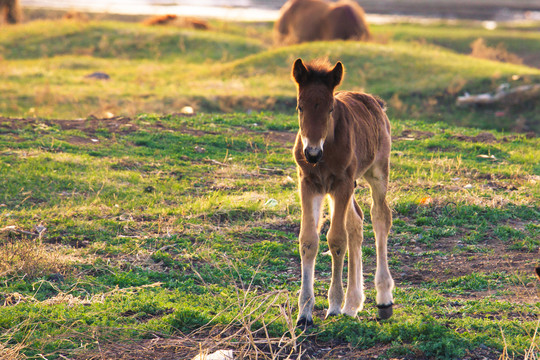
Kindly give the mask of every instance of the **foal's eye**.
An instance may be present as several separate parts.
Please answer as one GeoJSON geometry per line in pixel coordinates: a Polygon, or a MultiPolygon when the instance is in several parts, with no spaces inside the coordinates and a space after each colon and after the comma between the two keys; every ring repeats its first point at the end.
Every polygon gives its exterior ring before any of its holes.
{"type": "Polygon", "coordinates": [[[329,111],[329,113],[332,113],[334,110],[334,108],[331,108],[329,111]]]}
{"type": "Polygon", "coordinates": [[[299,113],[303,112],[303,108],[300,106],[297,107],[298,111],[299,112],[301,112],[299,113]]]}

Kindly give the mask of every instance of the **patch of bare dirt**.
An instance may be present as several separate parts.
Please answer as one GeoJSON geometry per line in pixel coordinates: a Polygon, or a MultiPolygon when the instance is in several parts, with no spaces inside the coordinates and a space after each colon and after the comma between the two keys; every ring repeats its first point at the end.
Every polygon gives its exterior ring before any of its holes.
{"type": "MultiPolygon", "coordinates": [[[[482,132],[475,136],[470,136],[459,134],[450,136],[451,139],[456,139],[462,141],[472,142],[489,143],[508,142],[514,140],[520,136],[517,135],[506,136],[498,140],[493,134],[486,132],[482,132]]],[[[534,138],[537,136],[534,132],[529,132],[524,134],[527,139],[534,138]]]]}
{"type": "MultiPolygon", "coordinates": [[[[71,144],[80,145],[90,144],[96,142],[91,136],[95,135],[98,131],[106,130],[110,132],[123,135],[134,132],[140,129],[139,125],[135,124],[132,118],[125,117],[101,118],[91,117],[87,119],[70,120],[56,119],[22,118],[9,118],[0,116],[0,129],[10,130],[14,131],[28,127],[36,128],[57,126],[64,130],[78,130],[84,133],[91,137],[73,136],[67,139],[71,144]]],[[[240,134],[255,135],[260,135],[264,137],[266,141],[278,143],[283,146],[292,147],[296,138],[296,132],[282,131],[256,131],[240,127],[236,128],[240,134]]],[[[217,132],[192,129],[185,126],[176,131],[195,136],[212,135],[218,134],[217,132]]],[[[162,130],[171,130],[160,121],[147,125],[150,127],[162,130]]]]}
{"type": "Polygon", "coordinates": [[[5,130],[2,132],[10,132],[29,127],[38,130],[45,130],[50,127],[58,126],[63,130],[78,130],[87,135],[87,137],[73,135],[65,139],[70,143],[76,145],[85,145],[97,143],[98,141],[94,136],[100,131],[106,131],[117,134],[127,134],[138,130],[139,128],[133,121],[133,119],[124,117],[115,117],[106,119],[102,119],[93,117],[86,119],[69,120],[55,119],[23,118],[8,118],[0,116],[0,130],[5,130]]]}
{"type": "MultiPolygon", "coordinates": [[[[271,346],[268,342],[263,333],[254,337],[249,347],[244,343],[220,343],[218,339],[212,340],[205,338],[200,335],[165,339],[161,338],[122,343],[101,344],[101,350],[89,352],[71,358],[82,360],[126,360],[130,359],[147,360],[167,360],[192,359],[202,351],[211,353],[220,349],[232,350],[235,358],[242,359],[273,358],[272,353],[277,354],[281,349],[277,339],[270,339],[271,346]],[[272,340],[277,340],[274,344],[272,340]]],[[[317,341],[316,336],[310,336],[298,342],[296,350],[289,348],[282,352],[283,356],[274,357],[278,359],[336,359],[340,358],[347,359],[376,359],[385,354],[391,345],[378,345],[365,350],[356,349],[347,344],[336,342],[325,342],[317,341]]],[[[423,357],[400,357],[400,359],[420,359],[423,357]]],[[[212,334],[208,334],[209,339],[212,334]]]]}
{"type": "Polygon", "coordinates": [[[288,146],[292,147],[295,142],[296,136],[297,136],[297,132],[275,131],[268,131],[265,135],[267,140],[269,140],[273,142],[276,142],[284,146],[288,146]]]}
{"type": "MultiPolygon", "coordinates": [[[[496,288],[483,291],[472,291],[465,296],[461,295],[457,297],[469,299],[480,298],[497,294],[498,299],[521,303],[536,303],[539,295],[536,279],[532,278],[534,267],[538,262],[538,253],[513,250],[508,250],[508,245],[491,234],[486,234],[486,238],[482,243],[478,244],[479,248],[487,250],[487,252],[477,252],[467,249],[467,244],[462,243],[463,235],[441,238],[432,246],[416,243],[412,246],[390,245],[389,254],[398,258],[402,265],[399,270],[392,272],[397,285],[401,282],[416,285],[421,285],[427,282],[441,282],[475,273],[491,274],[496,273],[506,273],[510,276],[516,276],[520,283],[505,284],[503,288],[496,288]],[[402,248],[411,252],[405,253],[399,252],[402,248]],[[505,294],[498,294],[503,289],[505,294]]],[[[374,271],[374,264],[366,266],[366,271],[374,271]]]]}
{"type": "Polygon", "coordinates": [[[68,238],[66,239],[61,236],[56,236],[52,237],[45,237],[43,240],[44,243],[54,244],[61,245],[68,245],[74,248],[85,248],[89,246],[91,242],[91,239],[86,237],[82,239],[76,238],[68,238]]]}
{"type": "Polygon", "coordinates": [[[487,132],[483,132],[473,137],[460,134],[452,136],[449,138],[456,139],[462,141],[475,142],[488,143],[492,143],[497,142],[497,138],[492,134],[487,132]]]}
{"type": "Polygon", "coordinates": [[[434,136],[434,132],[416,130],[410,129],[404,129],[398,139],[402,140],[406,140],[425,139],[430,138],[434,136]]]}
{"type": "MultiPolygon", "coordinates": [[[[252,348],[246,351],[245,344],[233,343],[222,344],[217,340],[210,340],[199,335],[195,337],[191,336],[171,338],[157,338],[132,342],[101,344],[99,351],[95,350],[73,357],[69,357],[75,360],[165,360],[192,359],[199,354],[211,353],[218,350],[233,350],[234,359],[299,359],[311,360],[320,359],[377,359],[385,355],[392,345],[386,344],[377,345],[363,350],[354,348],[349,344],[338,342],[326,342],[318,341],[316,336],[308,336],[298,343],[296,350],[288,349],[282,356],[272,357],[272,354],[278,353],[281,348],[277,343],[271,346],[267,344],[268,339],[261,336],[255,336],[252,340],[254,344],[258,344],[256,349],[252,348]]],[[[485,345],[466,353],[462,360],[495,360],[500,358],[500,354],[485,345]]],[[[411,348],[411,354],[392,357],[391,360],[417,360],[428,359],[417,349],[411,348]]]]}

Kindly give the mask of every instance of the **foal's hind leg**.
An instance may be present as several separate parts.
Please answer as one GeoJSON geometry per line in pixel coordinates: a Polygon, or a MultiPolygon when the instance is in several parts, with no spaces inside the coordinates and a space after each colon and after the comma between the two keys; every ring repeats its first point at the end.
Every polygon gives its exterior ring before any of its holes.
{"type": "Polygon", "coordinates": [[[348,265],[348,283],[345,298],[345,303],[342,310],[344,314],[355,317],[358,311],[362,310],[363,304],[365,299],[363,291],[362,247],[363,237],[363,212],[352,195],[347,216],[347,220],[346,224],[348,235],[348,250],[349,254],[348,265]]]}
{"type": "Polygon", "coordinates": [[[386,194],[387,190],[389,169],[388,160],[379,163],[375,163],[372,167],[364,176],[371,188],[372,198],[371,216],[376,240],[377,260],[377,266],[375,278],[375,286],[377,291],[376,302],[379,309],[379,317],[382,319],[388,319],[392,314],[393,299],[392,294],[394,283],[389,271],[387,257],[387,240],[392,222],[392,218],[391,211],[386,202],[386,194]]]}

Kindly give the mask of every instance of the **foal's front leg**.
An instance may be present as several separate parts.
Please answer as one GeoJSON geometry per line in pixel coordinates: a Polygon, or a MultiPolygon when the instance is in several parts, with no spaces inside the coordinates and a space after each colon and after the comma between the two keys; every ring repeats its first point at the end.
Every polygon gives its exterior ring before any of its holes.
{"type": "Polygon", "coordinates": [[[314,272],[316,256],[318,251],[319,236],[318,233],[318,224],[324,195],[312,192],[308,184],[300,183],[300,190],[302,209],[302,216],[299,240],[299,248],[301,256],[302,268],[302,283],[298,302],[299,308],[299,314],[297,320],[297,326],[307,327],[313,324],[312,312],[314,305],[314,272]]]}
{"type": "Polygon", "coordinates": [[[327,312],[327,317],[341,314],[341,306],[343,302],[344,296],[342,276],[343,270],[344,259],[347,248],[348,235],[346,228],[346,218],[350,200],[354,189],[352,181],[343,184],[330,194],[331,204],[331,223],[327,238],[330,252],[332,256],[332,278],[328,294],[329,308],[327,312]]]}

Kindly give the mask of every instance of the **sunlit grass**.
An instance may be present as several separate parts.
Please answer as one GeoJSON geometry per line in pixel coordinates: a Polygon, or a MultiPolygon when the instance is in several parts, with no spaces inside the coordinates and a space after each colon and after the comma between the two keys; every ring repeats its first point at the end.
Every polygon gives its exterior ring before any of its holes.
{"type": "Polygon", "coordinates": [[[387,41],[318,43],[272,49],[267,44],[271,27],[216,26],[229,34],[108,22],[81,23],[43,21],[7,28],[0,33],[0,112],[1,116],[63,118],[70,121],[0,119],[0,305],[0,357],[61,358],[104,356],[111,347],[173,337],[190,345],[180,357],[192,358],[200,345],[232,347],[246,356],[262,356],[256,341],[268,341],[264,351],[294,351],[294,342],[332,348],[338,340],[350,351],[372,350],[380,357],[462,358],[467,356],[522,357],[529,348],[536,355],[539,347],[533,340],[538,324],[537,281],[532,274],[538,253],[540,146],[538,138],[506,132],[490,131],[490,142],[472,139],[486,130],[459,128],[451,124],[508,129],[520,124],[534,124],[537,117],[535,101],[495,118],[493,109],[457,109],[452,103],[461,92],[489,92],[505,81],[517,85],[538,81],[539,69],[472,58],[462,49],[479,34],[493,47],[493,41],[504,41],[511,52],[513,43],[535,41],[535,33],[495,30],[493,39],[464,25],[430,27],[422,42],[422,27],[416,25],[374,26],[374,33],[392,32],[387,41]],[[316,325],[307,337],[294,330],[296,293],[300,286],[300,261],[297,242],[301,213],[291,149],[297,125],[294,87],[289,78],[290,65],[297,56],[309,59],[321,56],[343,61],[348,71],[342,89],[366,90],[386,98],[393,129],[389,201],[395,221],[389,241],[389,263],[397,285],[395,316],[387,322],[377,322],[373,284],[376,252],[369,208],[371,203],[369,187],[360,180],[355,193],[366,216],[363,249],[367,302],[358,319],[339,318],[323,321],[331,266],[324,224],[316,270],[316,325]],[[200,113],[192,117],[173,114],[188,104],[200,113]],[[89,116],[128,115],[132,119],[83,120],[89,116]],[[110,80],[91,80],[84,76],[97,71],[108,73],[110,80]],[[213,331],[233,334],[216,342],[213,331]],[[206,115],[203,111],[236,111],[240,113],[206,115]],[[284,111],[260,113],[256,109],[284,111]]]}
{"type": "MultiPolygon", "coordinates": [[[[96,342],[139,341],[158,332],[163,337],[180,336],[190,331],[204,331],[204,325],[238,329],[237,314],[257,305],[254,301],[276,297],[277,307],[269,307],[252,331],[266,326],[270,336],[280,337],[289,325],[278,307],[293,303],[300,284],[297,238],[300,216],[294,164],[290,152],[293,134],[285,142],[268,139],[269,127],[295,128],[295,116],[265,113],[261,114],[202,115],[187,117],[142,115],[131,122],[138,130],[116,130],[105,120],[87,128],[62,130],[60,123],[33,120],[24,126],[11,128],[5,120],[1,123],[0,196],[0,254],[11,254],[0,261],[2,272],[0,298],[6,305],[0,308],[0,342],[32,358],[38,354],[70,356],[81,351],[94,351],[96,342]],[[98,140],[76,145],[71,142],[87,138],[98,140]],[[39,239],[36,226],[46,228],[39,239]]],[[[458,359],[482,345],[495,353],[502,353],[505,343],[500,333],[503,328],[508,352],[520,356],[530,346],[536,320],[525,314],[538,314],[531,291],[535,283],[531,273],[538,244],[538,195],[534,181],[537,163],[528,156],[513,160],[509,151],[534,153],[539,141],[516,135],[511,141],[501,141],[508,134],[494,133],[497,143],[483,144],[454,139],[453,135],[475,136],[479,131],[393,119],[394,144],[389,202],[394,212],[394,225],[389,244],[391,270],[397,280],[395,317],[389,322],[375,322],[376,308],[372,306],[375,254],[369,208],[369,189],[361,181],[355,193],[366,214],[364,253],[367,303],[358,320],[340,318],[328,321],[317,318],[317,341],[341,340],[360,350],[379,344],[388,345],[381,352],[389,356],[411,354],[458,359]],[[501,263],[495,272],[478,269],[462,275],[451,259],[492,260],[496,255],[501,263]],[[426,139],[400,140],[401,132],[414,129],[432,134],[426,139]],[[515,256],[525,260],[518,268],[505,266],[515,256]],[[412,272],[425,276],[423,281],[410,282],[406,276],[412,272]],[[496,161],[476,157],[488,151],[496,155],[496,161]]],[[[324,312],[331,258],[320,254],[317,264],[316,314],[324,312]]],[[[320,242],[321,253],[328,250],[324,233],[320,242]]]]}
{"type": "MultiPolygon", "coordinates": [[[[133,116],[142,113],[168,114],[178,112],[187,104],[199,111],[238,111],[270,109],[289,112],[294,109],[295,89],[290,80],[290,65],[298,57],[309,59],[327,56],[331,62],[342,61],[348,71],[341,89],[367,91],[387,99],[391,116],[443,121],[459,125],[477,125],[482,127],[536,131],[536,102],[511,108],[494,117],[491,109],[458,109],[454,104],[456,96],[468,93],[492,92],[502,83],[509,83],[513,86],[535,82],[540,78],[540,71],[535,68],[474,58],[456,52],[464,52],[456,45],[450,44],[447,48],[434,45],[435,40],[422,43],[415,40],[423,28],[418,25],[381,26],[378,31],[404,32],[408,36],[393,35],[392,41],[368,43],[348,42],[316,43],[280,48],[268,48],[262,34],[251,37],[231,28],[233,34],[214,31],[198,31],[166,27],[145,27],[139,24],[104,22],[38,21],[7,29],[0,34],[0,49],[3,49],[0,70],[1,114],[11,116],[36,116],[58,118],[85,118],[91,115],[99,117],[115,115],[133,116]],[[85,77],[94,72],[105,72],[111,80],[96,80],[85,77]]],[[[467,25],[430,27],[426,34],[429,39],[459,39],[467,34],[467,25]]],[[[496,34],[508,40],[508,44],[519,43],[535,36],[532,32],[512,32],[505,38],[506,30],[497,30],[496,34]]],[[[271,28],[262,26],[259,31],[270,32],[271,28]]]]}

